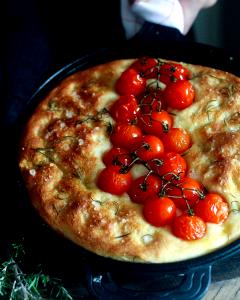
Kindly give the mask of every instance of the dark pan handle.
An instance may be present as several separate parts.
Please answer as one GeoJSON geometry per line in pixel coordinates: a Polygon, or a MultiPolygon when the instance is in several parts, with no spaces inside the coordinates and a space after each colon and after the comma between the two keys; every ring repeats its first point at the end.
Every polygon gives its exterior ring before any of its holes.
{"type": "Polygon", "coordinates": [[[90,294],[93,299],[102,300],[132,300],[136,299],[141,300],[155,300],[159,299],[164,300],[199,300],[203,298],[207,291],[211,281],[211,266],[206,266],[193,271],[189,271],[189,272],[185,274],[181,274],[182,278],[180,285],[172,289],[170,288],[161,290],[161,286],[159,291],[132,289],[122,287],[113,280],[111,273],[107,272],[93,272],[92,270],[88,270],[87,275],[87,279],[88,289],[90,294]]]}

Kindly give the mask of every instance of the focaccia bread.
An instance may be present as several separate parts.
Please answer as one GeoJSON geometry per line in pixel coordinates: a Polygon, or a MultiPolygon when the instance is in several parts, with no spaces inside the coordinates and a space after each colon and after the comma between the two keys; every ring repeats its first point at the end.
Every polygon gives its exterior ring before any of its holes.
{"type": "MultiPolygon", "coordinates": [[[[166,108],[173,119],[173,127],[185,129],[191,135],[191,147],[181,155],[187,163],[186,175],[200,182],[208,193],[217,193],[223,197],[228,204],[229,211],[226,220],[219,224],[206,222],[206,231],[203,237],[193,240],[181,239],[173,233],[170,222],[162,226],[155,226],[144,219],[143,205],[132,201],[127,192],[116,194],[104,191],[98,183],[99,175],[105,167],[103,160],[104,154],[112,147],[111,135],[116,122],[108,111],[119,98],[116,85],[123,72],[132,66],[136,59],[123,59],[100,65],[71,75],[55,87],[38,106],[28,122],[22,138],[19,163],[32,203],[43,219],[54,229],[78,245],[99,255],[127,261],[154,262],[154,263],[178,261],[206,254],[239,238],[240,234],[239,202],[240,188],[240,159],[239,155],[240,139],[240,79],[234,75],[207,67],[181,63],[188,71],[188,80],[192,85],[195,93],[193,103],[184,109],[166,108]]],[[[147,164],[135,163],[129,171],[133,179],[148,174],[147,164]]],[[[166,86],[158,76],[155,82],[147,75],[147,86],[151,89],[159,89],[164,92],[166,86]]],[[[183,213],[178,207],[176,215],[183,213]]],[[[161,65],[165,61],[159,60],[161,65]]]]}

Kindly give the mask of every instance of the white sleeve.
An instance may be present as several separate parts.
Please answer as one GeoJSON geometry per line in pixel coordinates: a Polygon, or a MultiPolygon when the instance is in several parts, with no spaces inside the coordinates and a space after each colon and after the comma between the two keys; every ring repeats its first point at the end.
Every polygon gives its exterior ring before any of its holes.
{"type": "Polygon", "coordinates": [[[171,27],[178,29],[183,35],[184,31],[184,19],[183,10],[181,5],[178,0],[135,0],[131,7],[131,11],[137,16],[141,18],[146,21],[153,23],[171,27]]]}

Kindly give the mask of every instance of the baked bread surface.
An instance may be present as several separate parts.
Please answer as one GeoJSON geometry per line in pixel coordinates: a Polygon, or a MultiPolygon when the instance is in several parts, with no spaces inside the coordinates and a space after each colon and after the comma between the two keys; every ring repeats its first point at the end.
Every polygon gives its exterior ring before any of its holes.
{"type": "MultiPolygon", "coordinates": [[[[105,110],[120,96],[114,90],[115,82],[123,71],[135,60],[131,59],[115,61],[75,73],[64,80],[46,96],[44,100],[40,103],[28,122],[22,138],[19,163],[32,203],[43,219],[53,228],[77,244],[97,254],[119,260],[157,263],[179,261],[208,253],[237,239],[240,235],[239,201],[240,189],[240,79],[232,74],[206,67],[182,63],[190,70],[191,78],[196,94],[194,102],[191,106],[181,111],[174,111],[174,127],[182,127],[190,132],[193,144],[184,157],[188,164],[188,175],[202,182],[209,192],[219,192],[229,204],[231,213],[223,225],[207,223],[207,233],[202,239],[194,241],[185,241],[175,237],[167,226],[160,228],[155,227],[144,221],[141,205],[133,203],[127,194],[116,196],[101,191],[96,185],[96,179],[101,170],[105,167],[102,161],[103,154],[111,147],[108,131],[110,124],[114,125],[114,121],[105,110]]],[[[146,174],[146,169],[140,165],[135,165],[132,171],[134,178],[146,174]]]]}

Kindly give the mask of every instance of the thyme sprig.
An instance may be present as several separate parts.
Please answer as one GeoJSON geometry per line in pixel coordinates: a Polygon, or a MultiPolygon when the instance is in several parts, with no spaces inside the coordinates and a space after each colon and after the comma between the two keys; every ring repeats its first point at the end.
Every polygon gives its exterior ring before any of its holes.
{"type": "Polygon", "coordinates": [[[56,278],[52,278],[48,275],[46,275],[40,270],[37,272],[28,274],[23,271],[21,267],[22,259],[25,253],[22,244],[12,244],[7,258],[8,259],[0,261],[0,295],[1,299],[18,300],[29,300],[52,299],[58,299],[71,300],[73,299],[67,290],[67,289],[62,286],[61,280],[56,278]]]}
{"type": "MultiPolygon", "coordinates": [[[[157,194],[160,198],[166,196],[173,199],[184,199],[186,205],[187,211],[189,215],[194,215],[194,211],[190,203],[191,202],[186,195],[185,192],[191,192],[197,195],[198,199],[202,201],[205,197],[205,193],[202,190],[194,188],[190,188],[182,187],[181,178],[183,172],[176,173],[172,172],[168,172],[160,175],[152,169],[149,163],[139,158],[137,153],[139,149],[144,148],[147,150],[151,150],[146,144],[142,144],[138,149],[133,152],[128,153],[134,158],[132,162],[126,165],[122,165],[119,172],[122,174],[129,172],[131,168],[136,162],[140,163],[145,166],[148,171],[144,178],[143,182],[139,184],[139,189],[146,192],[149,187],[147,181],[148,177],[153,174],[161,179],[161,188],[157,194]],[[178,189],[180,193],[176,195],[169,193],[173,189],[178,189]]],[[[160,167],[164,164],[163,160],[156,158],[150,160],[155,163],[155,165],[160,167]]],[[[120,155],[116,156],[115,160],[119,161],[118,160],[118,156],[122,156],[120,155]]]]}
{"type": "Polygon", "coordinates": [[[142,109],[147,108],[152,114],[153,108],[154,103],[156,103],[156,107],[155,110],[159,112],[162,110],[162,103],[160,98],[157,92],[158,91],[157,88],[154,92],[150,91],[152,92],[147,91],[140,100],[139,107],[142,109]],[[151,102],[148,102],[148,97],[151,96],[151,102]]]}

